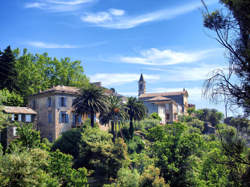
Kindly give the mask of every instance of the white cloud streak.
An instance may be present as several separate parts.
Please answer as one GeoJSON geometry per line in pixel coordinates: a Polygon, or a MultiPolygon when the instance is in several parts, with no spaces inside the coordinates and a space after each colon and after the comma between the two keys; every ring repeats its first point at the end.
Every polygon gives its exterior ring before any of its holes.
{"type": "Polygon", "coordinates": [[[72,45],[66,44],[62,44],[48,43],[37,41],[33,41],[31,42],[27,42],[28,45],[39,48],[79,48],[79,46],[72,45]]]}
{"type": "Polygon", "coordinates": [[[68,1],[64,0],[37,0],[25,4],[24,8],[36,8],[49,11],[56,12],[67,12],[74,11],[80,9],[83,4],[94,2],[96,0],[72,0],[68,1]]]}
{"type": "Polygon", "coordinates": [[[139,64],[155,66],[170,65],[185,63],[189,63],[196,62],[200,60],[205,58],[213,52],[215,51],[213,50],[206,50],[194,52],[179,52],[168,49],[164,50],[160,50],[155,48],[152,48],[147,50],[141,51],[139,56],[135,57],[125,56],[119,58],[120,62],[126,63],[139,64]]]}
{"type": "MultiPolygon", "coordinates": [[[[180,15],[182,15],[190,12],[193,11],[202,6],[201,2],[199,1],[195,1],[188,4],[172,8],[169,8],[154,12],[136,16],[124,16],[124,13],[122,13],[118,17],[117,14],[109,19],[105,19],[97,22],[99,16],[101,15],[99,14],[104,12],[90,13],[81,17],[81,21],[91,23],[93,24],[100,27],[116,29],[130,29],[145,23],[156,21],[166,20],[174,18],[180,15]],[[90,14],[92,19],[87,19],[87,18],[90,14]],[[97,19],[93,19],[96,17],[97,19]]],[[[208,0],[206,3],[208,4],[217,3],[217,0],[208,0]]]]}
{"type": "Polygon", "coordinates": [[[170,69],[164,69],[150,68],[146,68],[146,69],[154,71],[167,72],[163,74],[161,76],[161,81],[168,82],[174,82],[191,81],[195,81],[204,80],[210,77],[210,74],[213,70],[218,69],[226,69],[226,66],[216,65],[201,64],[194,67],[187,67],[189,66],[183,67],[177,67],[170,69]]]}
{"type": "MultiPolygon", "coordinates": [[[[102,83],[102,85],[107,86],[122,85],[128,83],[134,82],[139,80],[140,74],[125,73],[121,74],[115,73],[96,73],[98,74],[91,75],[90,78],[91,82],[97,82],[101,81],[102,83]]],[[[159,80],[161,78],[157,75],[154,75],[144,74],[145,79],[147,79],[147,81],[159,80]]]]}

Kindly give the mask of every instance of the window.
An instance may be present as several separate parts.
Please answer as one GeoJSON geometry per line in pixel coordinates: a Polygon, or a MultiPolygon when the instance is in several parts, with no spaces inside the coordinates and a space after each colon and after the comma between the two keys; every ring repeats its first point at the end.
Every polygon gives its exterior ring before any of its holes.
{"type": "Polygon", "coordinates": [[[15,114],[12,114],[11,116],[11,120],[14,121],[15,121],[15,114]]]}
{"type": "Polygon", "coordinates": [[[166,114],[166,119],[169,120],[170,120],[170,115],[168,114],[166,114]]]}
{"type": "Polygon", "coordinates": [[[47,104],[48,107],[51,107],[52,105],[52,101],[51,97],[48,97],[47,104]]]}
{"type": "Polygon", "coordinates": [[[52,123],[52,112],[50,110],[48,113],[48,123],[52,123]]]}
{"type": "Polygon", "coordinates": [[[72,123],[75,125],[77,122],[78,124],[82,122],[82,118],[81,115],[73,114],[72,119],[72,123]]]}
{"type": "Polygon", "coordinates": [[[25,122],[31,122],[32,120],[31,119],[31,115],[25,115],[25,122]]]}
{"type": "Polygon", "coordinates": [[[67,99],[66,97],[60,97],[59,100],[59,106],[62,107],[66,107],[66,103],[67,99]]]}
{"type": "Polygon", "coordinates": [[[13,127],[13,136],[17,136],[17,127],[13,127]]]}
{"type": "Polygon", "coordinates": [[[59,122],[62,123],[69,123],[69,118],[67,113],[65,112],[60,112],[59,118],[59,122]]]}
{"type": "Polygon", "coordinates": [[[21,122],[22,120],[22,114],[18,114],[18,121],[21,122]]]}

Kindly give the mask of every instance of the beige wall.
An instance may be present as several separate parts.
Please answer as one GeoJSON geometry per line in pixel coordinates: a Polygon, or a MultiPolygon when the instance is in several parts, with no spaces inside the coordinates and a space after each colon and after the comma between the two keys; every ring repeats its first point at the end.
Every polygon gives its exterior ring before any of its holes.
{"type": "Polygon", "coordinates": [[[43,95],[38,95],[30,97],[28,102],[30,107],[34,109],[38,114],[37,115],[37,125],[42,137],[45,137],[52,141],[56,140],[61,134],[61,133],[66,131],[72,128],[72,115],[73,117],[72,108],[72,103],[74,98],[76,97],[68,94],[41,94],[43,95]],[[61,111],[63,111],[67,113],[69,117],[69,123],[59,123],[59,115],[61,111]],[[66,107],[60,107],[59,105],[59,101],[60,97],[66,97],[67,99],[66,107]],[[52,114],[52,122],[50,123],[49,124],[48,115],[50,111],[52,114]],[[48,107],[48,97],[51,97],[52,101],[52,103],[51,107],[48,107]],[[33,100],[35,100],[35,108],[33,105],[33,100]]]}

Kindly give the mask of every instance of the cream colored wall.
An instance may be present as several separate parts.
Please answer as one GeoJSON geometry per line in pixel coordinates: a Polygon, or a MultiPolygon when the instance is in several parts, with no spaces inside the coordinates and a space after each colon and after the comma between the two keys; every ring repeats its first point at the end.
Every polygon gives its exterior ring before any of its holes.
{"type": "Polygon", "coordinates": [[[161,120],[162,118],[161,123],[165,124],[166,122],[165,111],[166,113],[165,106],[163,103],[162,105],[158,105],[158,114],[161,118],[161,120]]]}

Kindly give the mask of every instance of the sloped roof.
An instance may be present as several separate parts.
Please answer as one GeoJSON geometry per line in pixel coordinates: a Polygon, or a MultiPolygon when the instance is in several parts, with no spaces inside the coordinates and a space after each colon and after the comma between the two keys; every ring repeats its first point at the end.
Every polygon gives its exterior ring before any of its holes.
{"type": "Polygon", "coordinates": [[[156,97],[161,96],[163,97],[170,96],[186,95],[187,94],[188,96],[188,92],[185,90],[186,91],[173,92],[169,92],[155,93],[146,93],[139,96],[139,98],[156,97]]]}
{"type": "Polygon", "coordinates": [[[149,101],[171,101],[171,99],[169,98],[164,97],[160,96],[156,96],[158,97],[154,97],[148,100],[149,101]]]}
{"type": "Polygon", "coordinates": [[[27,107],[23,107],[9,106],[4,106],[3,109],[4,112],[11,114],[37,114],[37,112],[32,109],[27,107]]]}
{"type": "MultiPolygon", "coordinates": [[[[79,95],[81,90],[80,88],[68,86],[61,85],[57,85],[59,86],[56,86],[52,88],[42,91],[36,94],[33,95],[37,95],[49,93],[63,93],[75,95],[79,95]]],[[[104,90],[104,93],[108,95],[112,95],[112,90],[102,87],[104,90]]],[[[96,86],[100,87],[102,86],[98,86],[98,85],[96,86]]],[[[97,84],[93,84],[95,85],[97,84]]]]}
{"type": "Polygon", "coordinates": [[[65,86],[61,85],[57,85],[59,86],[56,86],[47,90],[43,91],[37,94],[40,94],[52,92],[68,93],[71,94],[78,94],[80,93],[80,89],[75,87],[65,86]]]}

